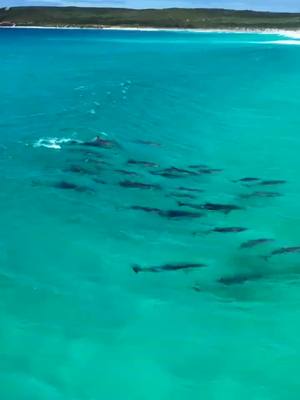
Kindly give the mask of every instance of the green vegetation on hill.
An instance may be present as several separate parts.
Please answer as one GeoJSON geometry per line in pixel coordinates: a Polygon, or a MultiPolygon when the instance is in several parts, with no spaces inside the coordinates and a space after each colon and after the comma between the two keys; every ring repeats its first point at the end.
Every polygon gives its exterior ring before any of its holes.
{"type": "Polygon", "coordinates": [[[218,28],[223,29],[230,28],[255,29],[259,28],[264,29],[300,29],[300,14],[245,11],[240,11],[216,9],[184,9],[179,8],[161,9],[151,9],[139,10],[119,8],[94,8],[72,7],[15,7],[0,9],[0,25],[13,24],[25,26],[72,26],[89,27],[98,26],[148,27],[185,28],[196,28],[211,29],[218,28]]]}

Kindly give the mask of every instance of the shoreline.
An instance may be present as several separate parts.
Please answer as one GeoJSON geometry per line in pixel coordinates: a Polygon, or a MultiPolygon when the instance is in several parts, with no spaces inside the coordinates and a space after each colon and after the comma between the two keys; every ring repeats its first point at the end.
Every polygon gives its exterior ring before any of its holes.
{"type": "Polygon", "coordinates": [[[87,27],[75,26],[29,26],[16,25],[12,26],[0,26],[0,29],[44,29],[67,30],[91,30],[100,31],[105,30],[128,31],[158,32],[175,32],[202,33],[226,33],[233,34],[231,33],[242,34],[272,34],[286,36],[300,39],[300,29],[296,30],[274,29],[265,28],[267,29],[259,28],[254,29],[242,28],[234,28],[230,29],[214,28],[210,29],[200,28],[169,28],[159,27],[161,28],[153,27],[135,27],[113,26],[105,26],[93,27],[85,26],[87,27]]]}

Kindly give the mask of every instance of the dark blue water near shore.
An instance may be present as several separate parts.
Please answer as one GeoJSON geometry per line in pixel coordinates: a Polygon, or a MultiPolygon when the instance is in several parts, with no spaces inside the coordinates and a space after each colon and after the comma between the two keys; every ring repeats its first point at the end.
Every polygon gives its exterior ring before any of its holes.
{"type": "Polygon", "coordinates": [[[199,33],[2,29],[0,33],[0,111],[0,163],[1,181],[0,204],[1,225],[0,236],[0,397],[7,400],[44,399],[93,400],[97,399],[168,400],[197,399],[298,400],[300,393],[298,378],[300,309],[299,250],[264,257],[281,248],[300,246],[299,115],[300,99],[300,41],[275,35],[199,33]],[[142,268],[177,263],[202,263],[205,267],[174,271],[134,273],[131,266],[136,263],[142,268]],[[226,213],[183,206],[177,202],[200,204],[213,203],[234,205],[239,209],[226,213]],[[80,142],[89,140],[100,135],[102,147],[85,146],[80,142]],[[206,232],[225,227],[248,228],[240,232],[206,232]],[[256,177],[261,181],[236,182],[244,177],[256,177]],[[177,218],[169,211],[185,211],[188,215],[177,218]],[[241,248],[244,242],[269,238],[266,242],[248,244],[241,248]],[[154,187],[131,188],[133,181],[154,187]],[[127,160],[147,161],[143,166],[127,160]]]}

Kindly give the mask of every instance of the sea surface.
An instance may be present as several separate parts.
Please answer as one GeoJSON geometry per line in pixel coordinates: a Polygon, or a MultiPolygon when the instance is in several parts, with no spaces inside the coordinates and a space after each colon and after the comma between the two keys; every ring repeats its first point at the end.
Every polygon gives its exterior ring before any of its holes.
{"type": "Polygon", "coordinates": [[[0,178],[0,398],[4,400],[200,400],[299,400],[300,312],[300,150],[300,39],[276,34],[255,34],[27,29],[1,29],[0,34],[0,178]],[[212,230],[227,227],[248,228],[244,231],[227,233],[212,230]],[[171,270],[179,264],[201,263],[202,267],[171,270]],[[216,204],[236,206],[230,213],[215,209],[216,204]],[[97,147],[92,139],[100,136],[97,147]]]}

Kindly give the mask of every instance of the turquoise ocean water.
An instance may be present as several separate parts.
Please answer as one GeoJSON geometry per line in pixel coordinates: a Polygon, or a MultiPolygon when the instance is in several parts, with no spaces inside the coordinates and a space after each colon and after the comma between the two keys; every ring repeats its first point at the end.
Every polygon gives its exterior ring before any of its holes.
{"type": "Polygon", "coordinates": [[[1,222],[0,245],[0,398],[7,400],[119,400],[180,400],[184,399],[227,400],[298,400],[300,395],[299,372],[300,340],[300,256],[298,252],[273,256],[267,261],[262,257],[283,246],[300,246],[300,52],[299,41],[275,35],[244,34],[3,29],[0,33],[0,122],[1,222]],[[195,212],[199,210],[177,205],[177,201],[198,204],[209,202],[238,205],[242,209],[226,214],[208,210],[202,218],[167,218],[162,214],[131,209],[135,206],[195,212]],[[134,274],[132,264],[148,267],[179,263],[206,263],[206,267],[192,270],[134,274]],[[220,171],[209,174],[199,167],[196,174],[174,178],[157,174],[171,166],[191,171],[194,164],[204,164],[220,171]],[[69,140],[88,141],[97,135],[117,143],[117,147],[105,149],[73,144],[69,140]],[[285,180],[284,184],[258,185],[232,182],[245,177],[257,177],[263,180],[285,180]],[[118,182],[126,180],[158,185],[160,189],[150,190],[121,187],[118,182]],[[205,233],[216,227],[246,227],[247,231],[239,233],[205,233]],[[247,249],[239,249],[242,242],[264,238],[273,240],[247,249]],[[129,159],[156,163],[156,167],[127,163],[129,159]],[[182,186],[204,190],[198,193],[177,189],[182,186]],[[66,183],[74,184],[78,190],[58,188],[66,183]],[[178,193],[192,195],[195,199],[176,197],[178,193]],[[123,170],[138,175],[125,175],[123,170]]]}

